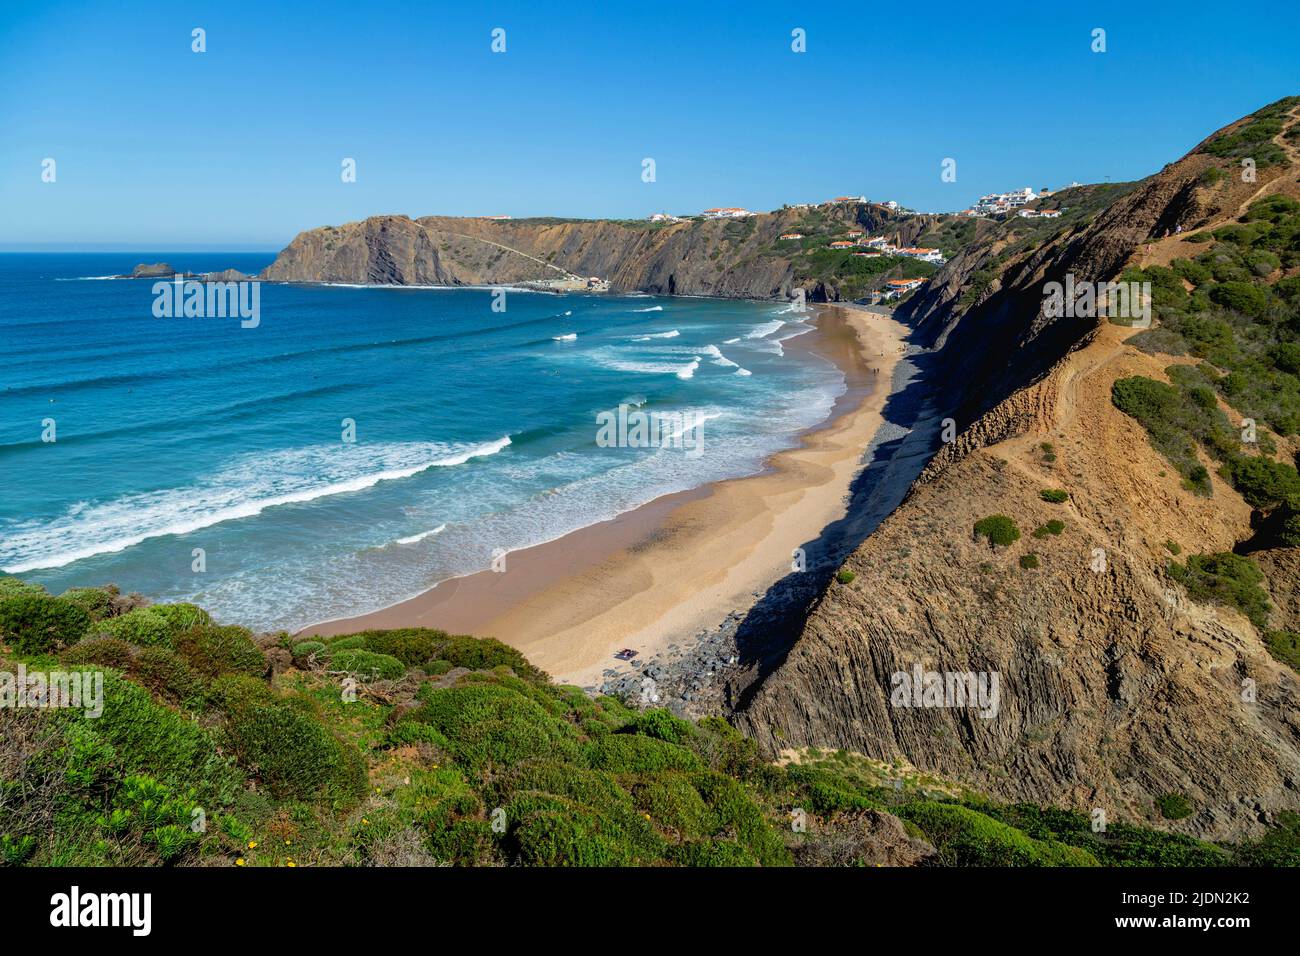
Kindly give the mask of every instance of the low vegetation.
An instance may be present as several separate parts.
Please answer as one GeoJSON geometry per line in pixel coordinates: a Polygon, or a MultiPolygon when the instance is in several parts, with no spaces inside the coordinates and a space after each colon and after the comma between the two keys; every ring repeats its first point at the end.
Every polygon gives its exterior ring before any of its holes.
{"type": "Polygon", "coordinates": [[[1021,532],[1013,519],[1005,515],[996,514],[982,519],[974,524],[974,534],[976,538],[985,537],[992,546],[1009,546],[1021,538],[1021,532]]]}
{"type": "Polygon", "coordinates": [[[102,715],[93,718],[76,709],[0,708],[0,863],[11,865],[135,865],[222,864],[242,866],[475,864],[760,866],[863,864],[880,852],[862,832],[870,814],[894,814],[913,838],[916,858],[947,865],[1086,866],[1101,864],[1199,865],[1237,861],[1259,866],[1295,862],[1300,829],[1288,823],[1254,844],[1223,848],[1136,824],[1118,823],[1096,835],[1082,814],[1025,805],[1000,806],[950,785],[843,752],[777,765],[762,759],[754,744],[718,717],[692,721],[554,684],[516,651],[498,642],[421,629],[374,631],[303,641],[221,625],[190,604],[149,606],[108,589],[55,595],[11,578],[0,578],[0,670],[99,672],[105,685],[102,715]]]}
{"type": "Polygon", "coordinates": [[[1186,589],[1189,597],[1196,601],[1212,603],[1235,608],[1243,613],[1258,627],[1265,628],[1271,608],[1266,591],[1261,586],[1265,577],[1252,559],[1229,552],[1225,553],[1190,555],[1184,565],[1170,560],[1168,571],[1171,577],[1186,589]]]}
{"type": "Polygon", "coordinates": [[[1292,96],[1278,101],[1252,114],[1236,130],[1218,135],[1202,146],[1200,151],[1219,158],[1232,159],[1251,158],[1259,168],[1286,163],[1286,153],[1273,140],[1282,131],[1284,119],[1291,109],[1300,101],[1300,97],[1292,96]]]}

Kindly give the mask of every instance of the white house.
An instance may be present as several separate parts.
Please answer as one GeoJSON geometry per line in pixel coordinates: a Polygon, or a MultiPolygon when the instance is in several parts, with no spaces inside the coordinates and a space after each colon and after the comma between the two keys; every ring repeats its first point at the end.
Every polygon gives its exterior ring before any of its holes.
{"type": "Polygon", "coordinates": [[[932,248],[918,247],[909,247],[898,250],[898,254],[904,256],[938,264],[942,264],[947,261],[942,255],[941,250],[932,248]]]}
{"type": "Polygon", "coordinates": [[[707,219],[736,219],[750,217],[757,214],[739,207],[714,207],[716,208],[707,209],[702,212],[702,216],[707,219]]]}

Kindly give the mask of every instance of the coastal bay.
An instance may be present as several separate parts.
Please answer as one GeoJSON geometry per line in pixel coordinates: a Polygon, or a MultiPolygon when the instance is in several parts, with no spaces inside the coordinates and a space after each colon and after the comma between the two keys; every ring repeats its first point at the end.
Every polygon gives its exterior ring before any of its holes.
{"type": "Polygon", "coordinates": [[[832,359],[844,373],[846,388],[826,420],[802,435],[798,446],[772,454],[760,474],[716,482],[699,489],[663,496],[639,508],[540,545],[509,553],[506,573],[483,571],[446,581],[416,597],[372,613],[322,623],[303,630],[304,635],[342,634],[370,628],[424,626],[494,637],[516,647],[558,680],[581,685],[596,684],[621,648],[634,648],[643,659],[718,621],[792,570],[796,550],[845,515],[851,481],[860,469],[863,453],[882,424],[894,366],[902,353],[906,328],[888,315],[839,306],[821,306],[816,331],[798,345],[832,359]]]}

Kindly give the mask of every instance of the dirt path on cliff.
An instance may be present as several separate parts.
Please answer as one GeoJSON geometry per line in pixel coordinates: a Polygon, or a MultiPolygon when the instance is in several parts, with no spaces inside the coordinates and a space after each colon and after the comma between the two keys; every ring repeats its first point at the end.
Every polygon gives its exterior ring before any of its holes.
{"type": "Polygon", "coordinates": [[[1300,107],[1295,107],[1287,114],[1289,121],[1271,141],[1285,152],[1291,171],[1278,178],[1268,180],[1252,191],[1248,197],[1238,203],[1236,211],[1231,217],[1221,216],[1206,224],[1174,235],[1154,240],[1141,246],[1130,262],[1140,268],[1152,266],[1167,266],[1176,259],[1193,257],[1201,244],[1192,242],[1191,237],[1219,228],[1230,219],[1238,219],[1245,215],[1251,204],[1265,195],[1279,191],[1279,181],[1289,179],[1295,184],[1300,184],[1300,141],[1287,140],[1286,134],[1300,119],[1300,107]]]}

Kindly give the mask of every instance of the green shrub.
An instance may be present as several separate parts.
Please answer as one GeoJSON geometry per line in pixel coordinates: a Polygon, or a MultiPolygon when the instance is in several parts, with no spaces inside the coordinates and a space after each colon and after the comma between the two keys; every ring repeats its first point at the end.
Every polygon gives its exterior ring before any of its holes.
{"type": "Polygon", "coordinates": [[[344,671],[365,680],[391,680],[400,679],[406,672],[406,665],[394,657],[363,650],[342,650],[330,653],[329,664],[331,670],[344,671]]]}
{"type": "Polygon", "coordinates": [[[200,677],[180,655],[166,647],[149,647],[141,650],[132,663],[130,673],[133,678],[156,695],[176,703],[191,706],[201,705],[206,686],[200,677]]]}
{"type": "Polygon", "coordinates": [[[1037,539],[1043,539],[1050,535],[1057,536],[1064,532],[1065,526],[1064,522],[1057,519],[1052,519],[1036,529],[1032,532],[1032,536],[1037,539]]]}
{"type": "Polygon", "coordinates": [[[365,650],[366,638],[364,634],[356,634],[326,639],[330,654],[336,651],[349,650],[365,650]]]}
{"type": "Polygon", "coordinates": [[[1256,626],[1262,628],[1266,625],[1271,606],[1263,589],[1259,585],[1264,581],[1264,575],[1251,559],[1229,552],[1210,554],[1190,555],[1185,566],[1171,561],[1169,567],[1170,576],[1185,587],[1193,600],[1235,607],[1248,617],[1256,626]]]}
{"type": "Polygon", "coordinates": [[[562,811],[540,811],[530,815],[512,831],[512,837],[517,846],[520,861],[526,865],[599,867],[627,865],[630,861],[625,850],[614,841],[601,834],[599,820],[587,814],[562,811]]]}
{"type": "Polygon", "coordinates": [[[667,771],[686,771],[702,769],[704,765],[696,754],[682,747],[654,738],[622,734],[611,734],[590,742],[582,747],[590,767],[616,773],[659,773],[667,771]]]}
{"type": "Polygon", "coordinates": [[[916,824],[939,852],[944,864],[961,866],[1097,866],[1097,860],[1087,851],[1056,841],[1041,841],[1031,838],[1022,831],[969,808],[953,804],[930,802],[919,802],[900,807],[897,812],[899,816],[916,824]]]}
{"type": "Polygon", "coordinates": [[[259,680],[241,675],[222,677],[213,687],[214,696],[226,717],[225,730],[239,764],[258,776],[277,799],[326,800],[341,805],[352,805],[364,795],[367,784],[366,765],[356,747],[333,736],[303,698],[280,697],[259,680]]]}
{"type": "Polygon", "coordinates": [[[647,778],[633,786],[633,796],[637,810],[650,816],[659,827],[673,831],[679,838],[710,836],[717,828],[717,821],[687,776],[677,773],[666,773],[647,778]]]}
{"type": "Polygon", "coordinates": [[[1294,466],[1278,463],[1261,456],[1242,456],[1230,459],[1226,466],[1232,485],[1252,507],[1270,511],[1290,502],[1300,502],[1300,476],[1294,466]]]}
{"type": "Polygon", "coordinates": [[[1197,441],[1205,442],[1217,448],[1237,444],[1234,434],[1225,417],[1217,408],[1208,409],[1190,399],[1188,390],[1140,376],[1117,379],[1112,387],[1112,401],[1120,410],[1133,417],[1146,429],[1152,446],[1175,466],[1190,491],[1203,495],[1212,493],[1208,473],[1197,456],[1197,441]]]}
{"type": "Polygon", "coordinates": [[[1192,814],[1193,808],[1185,795],[1171,792],[1162,795],[1156,798],[1156,804],[1161,814],[1165,819],[1176,820],[1186,818],[1192,814]]]}
{"type": "Polygon", "coordinates": [[[364,638],[363,647],[367,650],[396,658],[409,666],[420,665],[434,658],[448,638],[446,633],[438,630],[419,628],[408,628],[384,631],[369,631],[359,635],[364,638]]]}
{"type": "Polygon", "coordinates": [[[0,639],[21,654],[40,654],[58,650],[76,643],[84,636],[91,623],[89,614],[77,604],[37,592],[25,591],[0,600],[0,639]]]}
{"type": "Polygon", "coordinates": [[[196,627],[180,634],[174,640],[178,650],[195,670],[209,678],[231,673],[239,673],[257,677],[266,673],[268,666],[265,655],[253,640],[251,632],[240,626],[213,626],[196,627]]]}
{"type": "Polygon", "coordinates": [[[217,806],[229,800],[241,779],[227,758],[222,756],[211,733],[188,717],[154,701],[146,690],[112,671],[106,671],[104,677],[104,708],[100,718],[84,722],[97,738],[111,745],[116,755],[116,765],[126,774],[144,774],[173,787],[199,787],[208,806],[217,806]]]}
{"type": "Polygon", "coordinates": [[[842,569],[836,573],[836,580],[841,584],[846,585],[852,582],[856,576],[855,572],[846,569],[842,569]]]}
{"type": "Polygon", "coordinates": [[[440,689],[426,683],[416,695],[423,705],[409,714],[409,718],[430,724],[447,738],[451,752],[460,764],[476,772],[488,765],[510,766],[529,758],[552,758],[572,760],[577,756],[576,733],[572,725],[547,711],[537,702],[514,688],[495,683],[484,682],[440,689]]]}
{"type": "Polygon", "coordinates": [[[1284,811],[1278,814],[1277,823],[1262,838],[1244,843],[1236,848],[1234,862],[1240,866],[1300,867],[1300,814],[1290,811],[1284,811]]]}
{"type": "Polygon", "coordinates": [[[656,708],[639,713],[624,729],[625,731],[651,737],[674,744],[685,744],[695,735],[695,728],[690,722],[674,716],[670,711],[662,708],[656,708]]]}
{"type": "Polygon", "coordinates": [[[300,660],[305,660],[315,655],[320,658],[326,649],[326,645],[320,641],[310,640],[295,644],[292,649],[292,654],[295,659],[300,660]]]}
{"type": "Polygon", "coordinates": [[[1221,283],[1211,288],[1209,293],[1211,301],[1249,316],[1260,316],[1268,305],[1268,296],[1266,292],[1246,282],[1229,281],[1221,283]]]}
{"type": "Polygon", "coordinates": [[[1032,553],[1028,553],[1021,556],[1019,560],[1019,564],[1022,569],[1037,569],[1040,565],[1040,561],[1036,554],[1032,553]]]}
{"type": "Polygon", "coordinates": [[[474,670],[486,670],[501,666],[509,667],[519,677],[535,683],[547,683],[549,679],[546,674],[534,666],[517,650],[494,639],[483,639],[464,636],[449,636],[438,652],[438,658],[450,661],[453,665],[474,670]]]}
{"type": "Polygon", "coordinates": [[[38,584],[28,582],[16,577],[0,574],[0,600],[22,594],[48,594],[44,587],[38,584]]]}
{"type": "Polygon", "coordinates": [[[1021,534],[1016,524],[1010,517],[1000,514],[996,514],[979,520],[974,526],[975,538],[986,537],[992,546],[1008,546],[1020,538],[1021,534]]]}
{"type": "Polygon", "coordinates": [[[1039,492],[1040,499],[1046,502],[1059,504],[1068,501],[1070,496],[1067,491],[1060,489],[1044,489],[1039,492]]]}
{"type": "Polygon", "coordinates": [[[674,862],[681,866],[710,868],[715,867],[733,868],[757,866],[757,860],[749,851],[739,844],[730,840],[695,840],[686,842],[674,848],[672,854],[674,862]]]}
{"type": "Polygon", "coordinates": [[[1300,673],[1300,634],[1281,630],[1267,631],[1264,637],[1264,642],[1271,655],[1276,659],[1300,673]]]}
{"type": "Polygon", "coordinates": [[[1085,851],[1106,866],[1188,867],[1223,866],[1227,861],[1224,851],[1186,836],[1114,821],[1108,823],[1104,833],[1093,833],[1090,817],[1076,811],[1024,804],[1005,806],[980,802],[974,809],[1005,824],[1016,828],[1037,841],[1066,843],[1085,851]]]}
{"type": "Polygon", "coordinates": [[[87,612],[93,622],[113,616],[114,612],[114,598],[118,593],[117,588],[100,588],[82,587],[65,590],[60,596],[61,599],[77,605],[87,612]]]}
{"type": "Polygon", "coordinates": [[[691,776],[697,790],[715,817],[719,836],[728,836],[743,846],[764,866],[790,865],[791,860],[789,852],[744,784],[723,774],[711,771],[704,771],[691,776]]]}
{"type": "Polygon", "coordinates": [[[65,651],[60,657],[63,662],[71,666],[94,665],[122,670],[128,670],[135,655],[135,649],[124,641],[114,638],[90,638],[82,641],[65,651]]]}
{"type": "Polygon", "coordinates": [[[174,631],[172,618],[158,610],[158,604],[146,607],[137,608],[124,615],[97,623],[94,628],[98,633],[119,639],[140,647],[155,646],[172,647],[174,631]]]}

